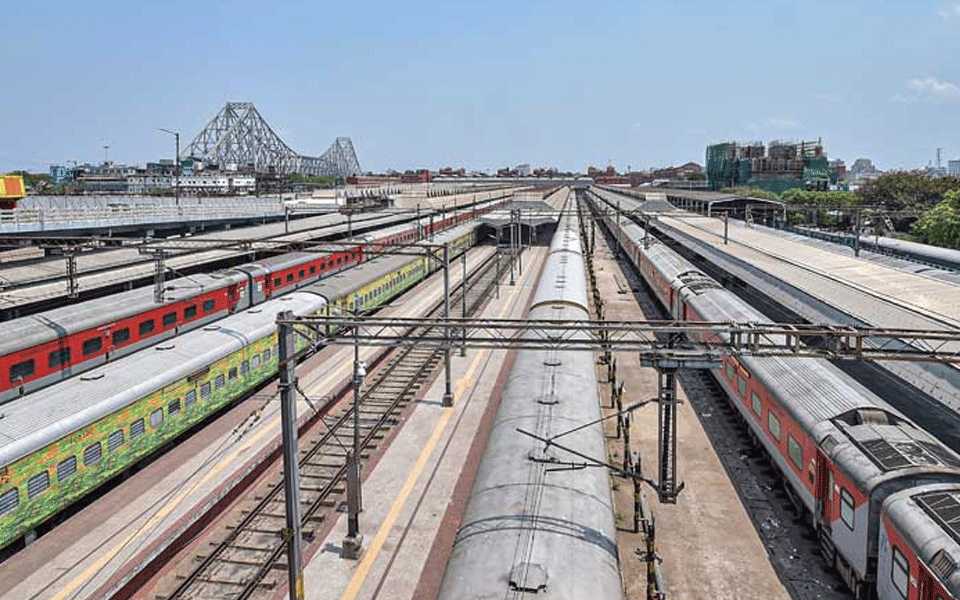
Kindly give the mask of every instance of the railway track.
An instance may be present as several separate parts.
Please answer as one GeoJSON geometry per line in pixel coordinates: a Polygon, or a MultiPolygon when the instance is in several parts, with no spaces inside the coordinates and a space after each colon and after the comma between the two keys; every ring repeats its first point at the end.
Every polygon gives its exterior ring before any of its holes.
{"type": "MultiPolygon", "coordinates": [[[[285,527],[283,480],[281,476],[274,479],[267,490],[256,494],[254,506],[243,514],[239,521],[229,527],[225,536],[196,557],[197,563],[188,573],[178,575],[179,581],[172,593],[157,598],[180,599],[246,599],[267,597],[286,582],[285,544],[280,534],[285,527]]],[[[351,389],[349,385],[318,409],[317,422],[324,426],[322,434],[301,434],[300,483],[301,509],[304,540],[309,544],[317,529],[339,508],[345,489],[347,448],[352,446],[353,404],[343,405],[339,402],[351,389]]],[[[386,350],[378,356],[361,392],[360,413],[361,464],[366,462],[391,430],[398,425],[403,411],[432,379],[442,360],[443,350],[413,347],[386,350]]],[[[492,255],[468,277],[466,288],[461,284],[451,291],[451,313],[459,315],[465,301],[468,315],[479,309],[502,274],[509,269],[509,261],[495,261],[492,255]]],[[[443,310],[442,301],[430,312],[430,316],[440,316],[443,310]]],[[[407,333],[411,338],[425,335],[428,331],[417,329],[407,333]]]]}

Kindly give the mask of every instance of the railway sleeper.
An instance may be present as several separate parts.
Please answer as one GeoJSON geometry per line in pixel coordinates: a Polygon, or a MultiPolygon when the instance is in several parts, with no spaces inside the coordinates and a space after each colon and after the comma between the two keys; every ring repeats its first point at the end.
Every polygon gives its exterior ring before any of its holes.
{"type": "Polygon", "coordinates": [[[223,587],[244,587],[244,583],[240,581],[234,581],[219,578],[198,576],[195,580],[203,584],[212,585],[223,587]]]}
{"type": "Polygon", "coordinates": [[[263,564],[264,560],[258,560],[253,558],[233,557],[227,558],[221,555],[218,559],[221,562],[233,565],[238,565],[244,567],[257,567],[263,564]]]}
{"type": "Polygon", "coordinates": [[[265,553],[269,554],[270,550],[266,549],[261,546],[255,546],[244,544],[238,544],[233,542],[226,545],[224,552],[227,553],[233,550],[240,552],[250,552],[265,553]]]}

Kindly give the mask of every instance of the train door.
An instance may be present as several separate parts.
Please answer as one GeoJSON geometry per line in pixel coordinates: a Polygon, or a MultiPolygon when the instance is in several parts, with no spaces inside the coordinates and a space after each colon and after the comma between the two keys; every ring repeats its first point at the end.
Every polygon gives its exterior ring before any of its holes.
{"type": "Polygon", "coordinates": [[[828,527],[832,520],[833,508],[833,495],[834,481],[833,474],[826,456],[821,449],[817,449],[816,500],[820,506],[820,516],[823,520],[828,527]]]}
{"type": "Polygon", "coordinates": [[[675,289],[671,286],[670,292],[672,301],[671,304],[671,313],[673,318],[682,320],[684,318],[683,313],[683,297],[679,290],[675,289]]]}

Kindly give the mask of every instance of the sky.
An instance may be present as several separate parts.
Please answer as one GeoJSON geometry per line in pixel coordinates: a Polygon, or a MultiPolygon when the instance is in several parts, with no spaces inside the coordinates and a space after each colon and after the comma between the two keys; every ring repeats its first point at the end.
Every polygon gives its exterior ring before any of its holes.
{"type": "Polygon", "coordinates": [[[18,168],[45,172],[49,165],[103,161],[105,144],[109,160],[136,165],[173,155],[173,138],[156,128],[178,130],[184,147],[228,101],[251,101],[291,149],[317,157],[339,136],[351,136],[363,170],[456,167],[488,170],[521,163],[583,172],[590,165],[639,169],[703,160],[708,142],[822,138],[828,155],[848,161],[867,156],[882,169],[926,166],[941,146],[944,159],[960,159],[960,0],[723,0],[671,0],[512,2],[499,1],[307,2],[234,2],[24,1],[0,0],[0,68],[7,89],[0,97],[0,172],[18,168]]]}

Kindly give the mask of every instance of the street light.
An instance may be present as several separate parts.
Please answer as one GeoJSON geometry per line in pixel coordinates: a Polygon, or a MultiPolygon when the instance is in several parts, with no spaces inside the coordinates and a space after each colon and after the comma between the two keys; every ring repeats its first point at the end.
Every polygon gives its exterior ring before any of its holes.
{"type": "Polygon", "coordinates": [[[175,189],[175,203],[179,208],[179,173],[180,169],[179,160],[179,134],[180,133],[163,128],[156,128],[159,130],[175,136],[176,151],[174,165],[175,189]]]}

